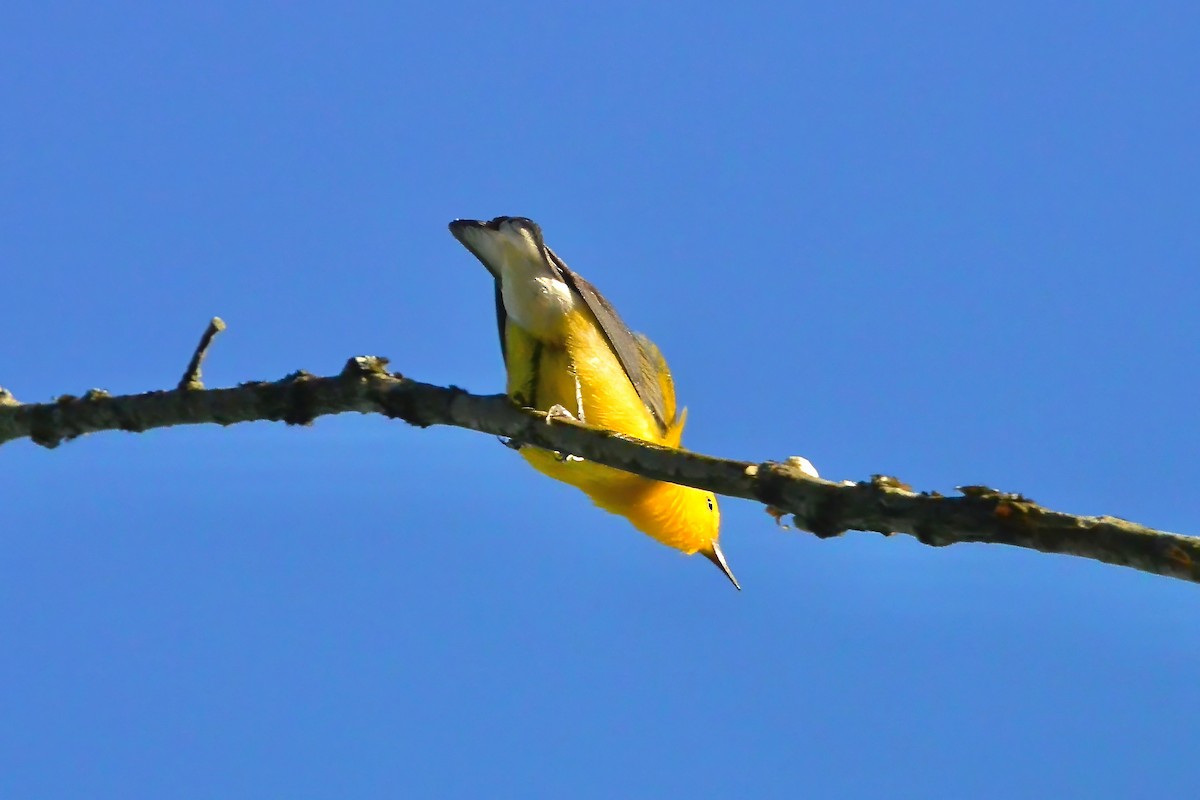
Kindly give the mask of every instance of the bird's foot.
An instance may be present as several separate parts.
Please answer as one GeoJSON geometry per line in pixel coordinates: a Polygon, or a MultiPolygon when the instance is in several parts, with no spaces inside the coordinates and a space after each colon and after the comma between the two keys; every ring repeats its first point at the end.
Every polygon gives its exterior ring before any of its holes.
{"type": "Polygon", "coordinates": [[[554,422],[568,420],[574,422],[578,421],[572,413],[561,404],[555,404],[548,409],[546,413],[546,423],[551,424],[554,422]]]}
{"type": "MultiPolygon", "coordinates": [[[[556,404],[546,411],[546,423],[551,424],[557,421],[563,421],[568,420],[574,422],[578,421],[570,411],[560,404],[556,404]]],[[[580,462],[584,460],[580,457],[555,451],[554,455],[558,461],[567,463],[580,462]]]]}

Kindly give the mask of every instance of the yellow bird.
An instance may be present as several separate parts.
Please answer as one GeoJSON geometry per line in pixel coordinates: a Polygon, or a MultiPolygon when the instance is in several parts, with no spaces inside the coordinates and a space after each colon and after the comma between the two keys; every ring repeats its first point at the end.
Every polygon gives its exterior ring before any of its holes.
{"type": "MultiPolygon", "coordinates": [[[[499,217],[490,221],[458,220],[450,223],[450,231],[489,271],[495,279],[497,315],[501,347],[507,371],[507,394],[514,402],[663,445],[679,447],[687,410],[677,412],[673,381],[662,354],[648,338],[629,330],[610,303],[587,281],[571,270],[544,242],[540,226],[525,217],[499,217]]],[[[658,481],[531,446],[521,446],[520,452],[537,471],[582,490],[601,508],[627,518],[638,529],[662,543],[688,554],[700,553],[716,564],[736,587],[740,588],[719,547],[719,509],[711,492],[658,481]]]]}

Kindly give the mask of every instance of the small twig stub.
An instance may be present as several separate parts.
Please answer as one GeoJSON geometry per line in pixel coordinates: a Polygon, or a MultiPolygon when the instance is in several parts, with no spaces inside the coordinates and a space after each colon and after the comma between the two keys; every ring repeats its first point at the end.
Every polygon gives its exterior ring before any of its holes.
{"type": "Polygon", "coordinates": [[[202,382],[201,365],[216,335],[225,329],[226,325],[220,317],[213,317],[201,338],[194,352],[186,370],[178,385],[179,390],[201,390],[205,388],[202,382]]]}

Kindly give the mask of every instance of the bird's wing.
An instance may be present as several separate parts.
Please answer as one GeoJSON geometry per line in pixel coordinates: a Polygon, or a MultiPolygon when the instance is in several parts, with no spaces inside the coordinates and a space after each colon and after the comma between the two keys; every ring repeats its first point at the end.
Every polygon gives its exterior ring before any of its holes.
{"type": "MultiPolygon", "coordinates": [[[[661,363],[665,373],[665,365],[657,348],[645,338],[631,332],[613,307],[592,284],[568,268],[549,247],[545,247],[548,257],[575,293],[580,297],[596,319],[611,348],[643,403],[653,417],[662,434],[666,435],[674,416],[673,387],[670,393],[672,400],[669,410],[657,364],[661,363]],[[641,342],[649,343],[654,353],[649,355],[641,342]]],[[[672,381],[667,372],[666,385],[672,381]]]]}
{"type": "Polygon", "coordinates": [[[507,366],[507,352],[506,329],[507,315],[504,303],[500,279],[497,277],[495,281],[495,304],[500,346],[501,347],[503,363],[507,366]]]}
{"type": "Polygon", "coordinates": [[[633,336],[638,344],[645,370],[657,380],[663,401],[663,419],[669,425],[676,419],[677,407],[673,377],[659,348],[647,337],[643,334],[634,332],[633,336]]]}

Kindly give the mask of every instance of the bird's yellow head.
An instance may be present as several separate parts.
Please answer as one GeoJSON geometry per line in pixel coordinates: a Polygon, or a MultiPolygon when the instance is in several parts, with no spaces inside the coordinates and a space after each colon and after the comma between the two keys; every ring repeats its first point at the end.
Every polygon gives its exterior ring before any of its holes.
{"type": "Polygon", "coordinates": [[[741,588],[727,564],[718,542],[720,527],[720,512],[716,497],[712,492],[663,482],[639,481],[637,491],[615,487],[611,497],[605,492],[590,492],[593,501],[603,508],[626,516],[635,527],[662,543],[688,554],[700,553],[717,565],[735,586],[741,588]]]}

